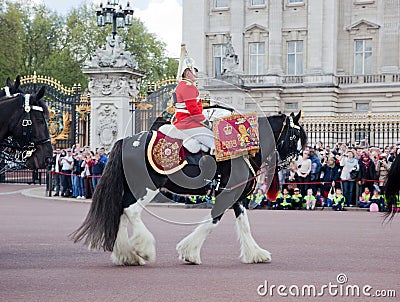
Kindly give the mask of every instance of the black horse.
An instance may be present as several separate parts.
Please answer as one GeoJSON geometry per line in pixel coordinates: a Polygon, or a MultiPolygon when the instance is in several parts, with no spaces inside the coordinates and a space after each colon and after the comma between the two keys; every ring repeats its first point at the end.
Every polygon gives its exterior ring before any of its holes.
{"type": "MultiPolygon", "coordinates": [[[[23,161],[29,169],[34,169],[45,168],[52,158],[52,148],[49,131],[47,126],[46,119],[49,115],[46,104],[40,99],[44,96],[45,88],[41,87],[34,95],[19,93],[19,78],[18,76],[15,83],[8,81],[9,92],[12,93],[10,97],[3,89],[1,93],[5,92],[5,96],[1,98],[0,105],[0,147],[2,148],[2,153],[7,153],[3,150],[12,150],[12,152],[16,152],[23,157],[18,159],[23,161]]],[[[3,157],[2,160],[9,159],[3,157]]]]}
{"type": "Polygon", "coordinates": [[[201,264],[200,249],[206,237],[217,225],[227,208],[233,208],[237,219],[237,227],[241,248],[241,262],[249,263],[270,262],[272,257],[269,252],[259,247],[251,235],[247,214],[242,202],[254,189],[258,171],[264,161],[274,166],[277,154],[281,163],[286,164],[297,155],[306,143],[306,134],[303,128],[299,125],[300,113],[295,117],[293,113],[289,116],[281,115],[259,118],[260,151],[253,157],[245,156],[217,163],[212,156],[202,156],[199,165],[187,165],[180,171],[167,176],[155,172],[146,158],[146,149],[151,136],[149,131],[116,142],[110,154],[108,162],[102,177],[95,190],[90,210],[84,222],[71,236],[75,242],[82,241],[91,248],[101,248],[112,252],[112,261],[118,265],[141,265],[148,261],[155,261],[155,249],[154,238],[141,221],[140,214],[143,208],[157,195],[161,187],[178,194],[205,195],[210,188],[215,189],[216,200],[209,219],[200,224],[195,230],[176,246],[180,259],[196,264],[201,264]],[[127,228],[130,223],[133,227],[133,235],[129,238],[127,228]],[[217,185],[213,187],[206,180],[213,180],[217,185]]]}

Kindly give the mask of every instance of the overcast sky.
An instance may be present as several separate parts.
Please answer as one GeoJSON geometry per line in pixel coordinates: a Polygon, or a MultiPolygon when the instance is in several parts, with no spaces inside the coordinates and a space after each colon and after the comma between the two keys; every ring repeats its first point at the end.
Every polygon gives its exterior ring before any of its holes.
{"type": "MultiPolygon", "coordinates": [[[[182,36],[182,0],[132,0],[130,3],[134,10],[134,15],[144,22],[149,32],[156,34],[158,38],[167,44],[168,55],[174,57],[179,57],[180,48],[182,36]]],[[[84,3],[89,3],[94,2],[97,6],[101,1],[99,0],[33,0],[34,2],[43,3],[51,10],[55,10],[60,13],[65,14],[72,8],[77,7],[84,3]]],[[[126,0],[120,0],[119,2],[125,6],[127,2],[126,0]]],[[[103,4],[107,3],[107,0],[103,0],[103,4]]]]}

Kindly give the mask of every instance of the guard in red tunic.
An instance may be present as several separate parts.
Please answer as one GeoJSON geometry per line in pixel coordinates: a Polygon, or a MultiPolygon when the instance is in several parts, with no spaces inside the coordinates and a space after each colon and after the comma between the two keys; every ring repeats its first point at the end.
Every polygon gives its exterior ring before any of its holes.
{"type": "Polygon", "coordinates": [[[184,77],[182,79],[179,83],[175,91],[176,94],[175,115],[174,125],[180,130],[187,129],[199,127],[204,127],[205,116],[203,114],[203,108],[201,100],[199,98],[199,92],[194,82],[195,76],[188,67],[183,73],[184,77]]]}
{"type": "Polygon", "coordinates": [[[203,108],[201,100],[199,97],[199,92],[196,86],[197,74],[197,70],[192,59],[188,57],[185,45],[182,45],[181,52],[181,58],[178,70],[178,79],[181,79],[175,91],[176,96],[175,113],[175,118],[173,124],[180,130],[192,138],[197,140],[213,151],[215,147],[213,133],[208,127],[208,121],[203,114],[203,108]]]}

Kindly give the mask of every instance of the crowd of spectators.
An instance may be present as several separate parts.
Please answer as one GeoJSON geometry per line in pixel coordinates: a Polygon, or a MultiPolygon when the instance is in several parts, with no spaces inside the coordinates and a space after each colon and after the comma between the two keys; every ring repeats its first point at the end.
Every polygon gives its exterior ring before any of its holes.
{"type": "Polygon", "coordinates": [[[372,203],[377,204],[381,212],[385,210],[383,194],[385,178],[395,157],[400,153],[400,145],[382,147],[368,146],[349,146],[351,144],[339,143],[334,146],[324,146],[322,142],[306,147],[299,158],[291,163],[287,169],[282,170],[279,174],[281,189],[275,200],[268,200],[266,190],[268,179],[260,179],[258,188],[248,199],[245,204],[250,209],[266,208],[271,209],[299,209],[314,210],[316,206],[330,207],[334,210],[344,210],[348,207],[354,207],[369,208],[372,203]]]}
{"type": "MultiPolygon", "coordinates": [[[[268,179],[261,174],[257,187],[253,194],[249,195],[244,203],[246,208],[259,209],[263,208],[288,210],[295,209],[315,210],[316,206],[325,207],[330,207],[334,210],[343,210],[347,207],[369,208],[372,204],[376,204],[381,212],[385,210],[385,204],[383,196],[384,182],[391,164],[400,152],[400,144],[382,148],[373,146],[369,147],[351,146],[344,143],[339,143],[332,147],[328,146],[324,147],[322,141],[312,146],[306,147],[299,158],[295,160],[285,169],[279,172],[280,190],[273,200],[267,198],[268,179]]],[[[95,188],[103,172],[107,159],[104,148],[97,148],[93,151],[89,146],[81,147],[77,144],[70,148],[62,149],[55,149],[52,162],[53,188],[54,196],[72,197],[79,199],[91,198],[95,188]]],[[[216,199],[210,195],[204,196],[182,196],[171,194],[171,200],[188,204],[208,203],[211,207],[216,199]]]]}
{"type": "Polygon", "coordinates": [[[71,198],[84,199],[91,198],[95,188],[102,174],[108,159],[104,148],[96,148],[94,151],[88,146],[81,147],[78,143],[69,148],[63,149],[58,148],[54,150],[51,170],[52,168],[52,189],[54,196],[73,197],[71,198]]]}

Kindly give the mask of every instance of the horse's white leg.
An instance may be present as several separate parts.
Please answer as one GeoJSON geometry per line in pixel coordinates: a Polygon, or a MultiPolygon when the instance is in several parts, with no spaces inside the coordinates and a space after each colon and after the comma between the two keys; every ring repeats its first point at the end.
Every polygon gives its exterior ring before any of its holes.
{"type": "Polygon", "coordinates": [[[246,209],[241,206],[243,212],[237,217],[236,222],[236,226],[238,237],[241,247],[241,251],[240,258],[243,263],[254,263],[269,262],[272,260],[270,252],[259,247],[259,246],[254,239],[251,233],[250,226],[247,214],[246,209]]]}
{"type": "Polygon", "coordinates": [[[134,204],[124,210],[125,215],[128,217],[129,221],[132,225],[132,235],[129,239],[129,247],[142,259],[150,262],[154,262],[156,257],[155,239],[151,232],[145,226],[141,219],[141,214],[144,207],[158,194],[158,190],[154,191],[147,189],[147,195],[140,199],[134,204]]]}
{"type": "Polygon", "coordinates": [[[113,251],[111,255],[112,262],[117,265],[142,265],[146,262],[140,257],[137,254],[130,246],[128,240],[128,226],[129,222],[128,217],[124,214],[122,214],[120,219],[119,228],[116,240],[114,244],[113,251]]]}
{"type": "Polygon", "coordinates": [[[176,249],[179,255],[179,259],[195,264],[201,264],[200,251],[203,244],[206,238],[218,224],[218,222],[214,223],[211,218],[205,222],[201,224],[190,234],[182,240],[177,244],[176,249]]]}

